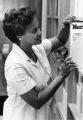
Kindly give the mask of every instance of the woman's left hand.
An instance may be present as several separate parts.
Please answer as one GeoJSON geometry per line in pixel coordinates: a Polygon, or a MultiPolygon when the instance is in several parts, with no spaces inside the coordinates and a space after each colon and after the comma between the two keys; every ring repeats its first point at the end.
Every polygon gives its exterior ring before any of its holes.
{"type": "Polygon", "coordinates": [[[70,22],[74,22],[76,19],[76,17],[71,15],[69,15],[63,20],[63,24],[66,25],[70,25],[72,23],[70,22]]]}

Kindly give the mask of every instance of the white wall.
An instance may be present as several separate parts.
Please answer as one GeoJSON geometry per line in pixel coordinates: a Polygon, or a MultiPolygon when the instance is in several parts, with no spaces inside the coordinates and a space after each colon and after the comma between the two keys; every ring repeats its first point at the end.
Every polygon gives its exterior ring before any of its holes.
{"type": "Polygon", "coordinates": [[[79,0],[79,17],[83,18],[83,0],[79,0]]]}
{"type": "Polygon", "coordinates": [[[74,15],[79,18],[83,18],[83,0],[70,0],[70,14],[74,15]]]}
{"type": "Polygon", "coordinates": [[[75,15],[80,18],[83,18],[83,0],[75,0],[75,15]]]}
{"type": "Polygon", "coordinates": [[[0,0],[0,20],[3,19],[3,15],[2,11],[3,5],[3,0],[0,0]]]}

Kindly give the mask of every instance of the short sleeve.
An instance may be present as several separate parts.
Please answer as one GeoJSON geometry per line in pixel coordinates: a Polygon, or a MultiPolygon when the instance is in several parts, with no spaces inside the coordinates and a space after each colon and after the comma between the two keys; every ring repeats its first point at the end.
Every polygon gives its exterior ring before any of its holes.
{"type": "Polygon", "coordinates": [[[18,64],[14,64],[16,65],[12,65],[5,73],[6,79],[11,82],[12,86],[14,86],[15,89],[18,94],[21,95],[29,91],[35,86],[36,86],[36,84],[32,77],[31,77],[24,67],[18,64]]]}
{"type": "Polygon", "coordinates": [[[51,52],[52,46],[52,44],[50,40],[48,39],[43,39],[42,42],[42,44],[47,54],[47,55],[51,52]]]}

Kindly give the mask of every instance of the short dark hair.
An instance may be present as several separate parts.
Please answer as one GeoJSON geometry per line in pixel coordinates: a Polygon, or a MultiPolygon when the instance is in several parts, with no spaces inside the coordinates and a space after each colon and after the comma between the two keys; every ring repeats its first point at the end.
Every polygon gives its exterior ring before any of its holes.
{"type": "Polygon", "coordinates": [[[31,24],[33,20],[35,15],[37,12],[36,10],[29,7],[23,7],[25,8],[13,9],[12,9],[6,12],[4,16],[3,23],[3,28],[5,35],[9,38],[11,42],[18,44],[19,44],[19,39],[18,41],[17,35],[23,35],[24,34],[27,27],[27,26],[31,24]]]}

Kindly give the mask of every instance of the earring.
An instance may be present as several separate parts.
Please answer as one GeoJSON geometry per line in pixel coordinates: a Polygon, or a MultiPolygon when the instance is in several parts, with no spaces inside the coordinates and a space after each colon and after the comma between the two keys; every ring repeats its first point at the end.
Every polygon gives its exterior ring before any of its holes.
{"type": "Polygon", "coordinates": [[[19,38],[20,42],[22,39],[23,38],[19,38]]]}

